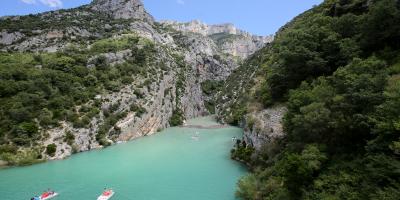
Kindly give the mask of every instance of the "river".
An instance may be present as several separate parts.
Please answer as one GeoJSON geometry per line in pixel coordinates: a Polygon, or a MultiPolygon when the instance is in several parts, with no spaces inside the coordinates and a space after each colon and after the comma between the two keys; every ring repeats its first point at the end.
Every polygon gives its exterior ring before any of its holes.
{"type": "MultiPolygon", "coordinates": [[[[229,158],[230,150],[233,146],[232,137],[242,138],[242,130],[235,127],[228,127],[217,129],[199,129],[177,127],[166,129],[160,133],[122,144],[116,145],[105,149],[76,154],[65,160],[48,162],[26,167],[19,167],[0,170],[0,200],[29,200],[34,194],[39,194],[44,190],[50,188],[61,194],[54,200],[95,200],[105,187],[114,189],[116,193],[111,200],[235,200],[236,183],[240,177],[246,174],[246,170],[243,166],[229,158]],[[198,139],[192,137],[199,135],[198,139]]],[[[188,121],[188,124],[209,126],[216,125],[210,116],[188,121]]]]}

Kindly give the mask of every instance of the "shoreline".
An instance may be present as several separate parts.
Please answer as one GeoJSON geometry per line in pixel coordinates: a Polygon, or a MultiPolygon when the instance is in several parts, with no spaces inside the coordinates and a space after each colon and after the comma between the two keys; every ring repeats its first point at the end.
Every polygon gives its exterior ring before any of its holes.
{"type": "MultiPolygon", "coordinates": [[[[59,161],[67,159],[72,156],[78,154],[88,152],[95,150],[100,150],[108,148],[110,146],[99,146],[98,148],[94,148],[84,151],[77,152],[63,157],[59,157],[47,159],[41,159],[29,164],[23,164],[9,165],[7,161],[1,160],[0,161],[0,170],[16,167],[19,167],[30,166],[34,165],[51,161],[59,161]]],[[[200,129],[221,129],[231,127],[230,125],[226,124],[222,124],[220,123],[216,120],[214,115],[211,115],[207,116],[197,117],[197,118],[201,118],[210,117],[218,124],[210,125],[205,125],[187,124],[185,123],[184,125],[176,126],[175,127],[179,128],[200,129]]],[[[134,138],[130,140],[121,140],[113,142],[111,146],[113,146],[126,143],[144,137],[148,136],[146,135],[143,136],[134,138]]],[[[155,133],[155,134],[159,134],[162,130],[160,130],[155,133]]],[[[194,119],[189,119],[191,120],[196,119],[196,118],[192,118],[194,119]]],[[[170,127],[168,128],[172,128],[174,127],[170,127]]]]}

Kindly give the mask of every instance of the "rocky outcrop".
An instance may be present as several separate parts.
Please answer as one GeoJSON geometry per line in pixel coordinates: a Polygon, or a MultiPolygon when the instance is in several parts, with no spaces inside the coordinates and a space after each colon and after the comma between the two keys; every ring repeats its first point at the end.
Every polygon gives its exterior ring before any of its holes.
{"type": "Polygon", "coordinates": [[[267,38],[259,36],[237,35],[226,35],[221,37],[221,35],[216,35],[214,37],[222,52],[226,53],[227,54],[244,59],[253,54],[258,50],[265,46],[265,44],[272,42],[272,38],[267,38]]]}
{"type": "Polygon", "coordinates": [[[11,33],[5,32],[4,31],[0,33],[0,44],[7,45],[9,45],[15,42],[16,41],[20,40],[24,36],[23,34],[19,32],[15,32],[11,33]]]}
{"type": "Polygon", "coordinates": [[[263,145],[268,144],[271,142],[284,136],[283,126],[282,125],[282,121],[283,117],[287,111],[286,107],[282,106],[277,106],[269,108],[263,110],[250,113],[245,116],[243,121],[241,125],[244,129],[244,138],[247,144],[253,147],[257,150],[261,149],[263,145]]]}
{"type": "Polygon", "coordinates": [[[186,23],[182,23],[169,20],[160,22],[164,25],[168,26],[180,31],[187,33],[196,33],[201,35],[210,37],[220,49],[224,53],[244,59],[269,43],[272,42],[274,37],[272,35],[268,36],[259,36],[253,35],[245,31],[241,30],[237,28],[232,24],[207,25],[198,20],[196,20],[186,23]]]}
{"type": "Polygon", "coordinates": [[[189,22],[184,23],[171,20],[162,20],[161,23],[172,27],[177,30],[184,32],[191,32],[200,34],[204,36],[209,36],[215,34],[223,33],[237,35],[252,35],[249,33],[244,31],[237,28],[232,24],[230,23],[214,25],[208,25],[198,20],[194,20],[189,22]]]}
{"type": "Polygon", "coordinates": [[[92,10],[108,14],[114,18],[115,19],[137,19],[145,21],[150,23],[154,22],[154,21],[153,17],[149,14],[147,13],[141,0],[94,0],[90,6],[92,10]]]}

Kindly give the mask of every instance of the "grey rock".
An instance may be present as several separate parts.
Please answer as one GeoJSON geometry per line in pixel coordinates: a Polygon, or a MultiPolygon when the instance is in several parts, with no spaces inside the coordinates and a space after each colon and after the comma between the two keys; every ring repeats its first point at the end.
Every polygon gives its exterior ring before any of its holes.
{"type": "Polygon", "coordinates": [[[146,21],[150,23],[154,22],[154,20],[152,16],[147,13],[141,0],[94,0],[91,5],[91,9],[109,14],[114,18],[117,19],[138,19],[146,21]]]}
{"type": "Polygon", "coordinates": [[[0,44],[7,45],[9,45],[15,42],[16,41],[17,41],[24,37],[24,35],[22,33],[18,32],[9,33],[4,31],[0,33],[0,44]]]}
{"type": "Polygon", "coordinates": [[[283,106],[277,106],[269,108],[263,110],[250,113],[246,115],[241,125],[244,129],[244,138],[246,142],[257,150],[261,149],[263,145],[268,144],[273,141],[277,139],[282,138],[285,134],[283,130],[282,120],[287,111],[287,108],[283,106]]]}
{"type": "Polygon", "coordinates": [[[171,27],[179,31],[186,33],[196,33],[201,35],[210,37],[220,49],[224,53],[244,59],[255,52],[263,47],[267,44],[272,42],[274,38],[272,35],[268,36],[259,36],[253,35],[245,31],[238,29],[234,25],[229,23],[225,24],[212,25],[208,25],[198,20],[194,20],[190,22],[184,23],[168,20],[160,21],[164,26],[171,27]]]}

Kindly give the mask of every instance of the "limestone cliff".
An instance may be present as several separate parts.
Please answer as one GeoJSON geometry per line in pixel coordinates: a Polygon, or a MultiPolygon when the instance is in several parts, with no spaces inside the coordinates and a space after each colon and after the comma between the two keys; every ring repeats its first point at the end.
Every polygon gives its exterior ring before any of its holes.
{"type": "Polygon", "coordinates": [[[234,25],[229,23],[225,24],[212,25],[208,25],[198,20],[194,20],[190,22],[184,23],[177,22],[175,21],[168,20],[160,22],[177,30],[187,33],[195,33],[200,34],[204,36],[208,36],[213,39],[216,44],[222,52],[231,56],[236,56],[242,59],[246,58],[269,43],[272,42],[274,37],[272,35],[266,36],[259,36],[253,35],[245,31],[238,29],[234,25]]]}

